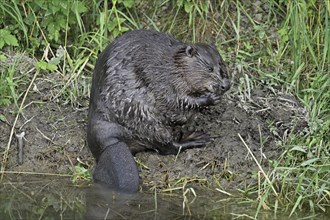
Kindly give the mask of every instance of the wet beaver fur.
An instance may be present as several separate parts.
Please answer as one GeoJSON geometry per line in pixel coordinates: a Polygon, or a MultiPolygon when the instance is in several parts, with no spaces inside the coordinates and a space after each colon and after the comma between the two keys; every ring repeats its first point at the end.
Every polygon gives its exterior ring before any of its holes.
{"type": "Polygon", "coordinates": [[[138,170],[133,155],[137,152],[148,149],[152,149],[162,154],[176,154],[181,149],[204,146],[211,140],[210,136],[206,133],[196,131],[189,134],[182,134],[179,127],[184,125],[194,113],[207,106],[215,105],[223,93],[231,87],[227,74],[226,66],[214,45],[184,43],[167,34],[150,30],[136,30],[124,34],[113,41],[98,57],[93,76],[90,98],[89,117],[87,136],[88,145],[96,160],[96,166],[93,177],[96,182],[103,184],[113,189],[128,192],[137,192],[139,185],[139,179],[138,170]]]}

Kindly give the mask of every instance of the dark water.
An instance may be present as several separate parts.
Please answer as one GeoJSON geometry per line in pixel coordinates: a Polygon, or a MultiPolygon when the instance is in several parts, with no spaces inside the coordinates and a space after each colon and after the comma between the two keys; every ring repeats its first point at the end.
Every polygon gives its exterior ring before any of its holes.
{"type": "MultiPolygon", "coordinates": [[[[0,219],[253,219],[256,214],[256,209],[255,204],[247,199],[237,198],[230,198],[216,191],[210,192],[206,195],[204,191],[196,191],[188,188],[184,190],[180,189],[170,193],[139,193],[132,195],[127,195],[113,192],[96,186],[88,187],[82,187],[72,186],[69,180],[65,180],[37,178],[32,180],[19,180],[13,181],[5,180],[0,183],[0,219]]],[[[274,213],[274,211],[269,211],[261,210],[258,214],[257,219],[288,219],[288,213],[274,213]]],[[[300,213],[291,217],[290,219],[329,219],[326,214],[300,213]]]]}

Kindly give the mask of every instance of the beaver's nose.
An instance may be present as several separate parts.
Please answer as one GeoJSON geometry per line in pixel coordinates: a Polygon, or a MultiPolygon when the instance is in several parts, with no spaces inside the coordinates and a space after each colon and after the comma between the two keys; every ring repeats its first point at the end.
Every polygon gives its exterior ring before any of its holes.
{"type": "Polygon", "coordinates": [[[220,84],[220,90],[224,92],[225,92],[230,89],[231,85],[231,81],[228,79],[223,79],[220,84]]]}

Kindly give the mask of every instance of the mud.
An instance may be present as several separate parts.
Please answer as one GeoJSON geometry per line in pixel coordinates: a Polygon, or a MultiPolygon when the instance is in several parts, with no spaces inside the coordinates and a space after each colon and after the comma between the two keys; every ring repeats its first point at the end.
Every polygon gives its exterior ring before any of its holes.
{"type": "MultiPolygon", "coordinates": [[[[139,153],[135,156],[139,166],[142,185],[143,190],[156,189],[164,189],[174,187],[176,181],[186,182],[188,185],[197,186],[219,187],[228,190],[240,188],[255,182],[258,169],[238,135],[242,137],[266,171],[270,167],[268,161],[277,158],[284,150],[279,144],[285,143],[291,133],[303,132],[306,125],[306,113],[294,96],[280,91],[269,90],[260,85],[251,90],[251,94],[239,92],[237,83],[223,98],[216,107],[212,107],[199,114],[184,129],[190,130],[195,129],[207,131],[216,139],[204,148],[189,149],[177,155],[164,156],[151,151],[139,153]]],[[[71,173],[71,169],[79,163],[93,172],[94,160],[86,145],[87,97],[80,99],[84,106],[75,107],[51,99],[59,91],[44,77],[40,77],[35,81],[34,88],[29,94],[22,112],[15,127],[15,134],[25,131],[23,155],[23,165],[18,164],[17,140],[14,135],[9,151],[9,157],[5,169],[7,173],[27,172],[38,173],[63,174],[71,173]]],[[[5,108],[1,107],[0,112],[6,119],[0,122],[0,156],[2,160],[17,110],[16,106],[12,105],[5,108]]],[[[54,80],[58,78],[55,73],[47,76],[54,80]]],[[[22,174],[15,177],[23,179],[27,176],[22,174]]]]}
{"type": "Polygon", "coordinates": [[[219,105],[213,108],[207,110],[194,119],[190,126],[196,127],[200,130],[208,131],[214,137],[216,137],[215,141],[204,148],[194,149],[187,150],[176,156],[162,156],[155,153],[145,152],[138,154],[137,157],[147,169],[142,169],[141,175],[145,185],[150,186],[150,185],[162,188],[175,187],[169,184],[182,178],[182,180],[192,184],[197,182],[202,185],[222,187],[224,189],[230,190],[243,188],[248,184],[256,183],[257,179],[256,176],[258,169],[256,163],[252,158],[239,136],[241,136],[258,161],[266,171],[270,168],[269,160],[275,159],[283,152],[284,148],[279,146],[288,140],[289,134],[303,132],[307,125],[306,120],[306,112],[300,106],[296,99],[291,95],[279,92],[275,94],[260,87],[253,90],[249,100],[245,100],[236,93],[234,87],[231,94],[224,97],[219,105]]]}

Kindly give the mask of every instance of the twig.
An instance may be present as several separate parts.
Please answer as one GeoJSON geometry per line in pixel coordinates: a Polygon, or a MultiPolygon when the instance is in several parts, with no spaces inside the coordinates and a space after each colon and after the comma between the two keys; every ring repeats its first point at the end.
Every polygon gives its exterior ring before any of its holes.
{"type": "Polygon", "coordinates": [[[32,117],[23,123],[23,126],[22,124],[18,130],[22,130],[23,127],[32,120],[35,116],[32,117]]]}
{"type": "Polygon", "coordinates": [[[35,127],[38,132],[47,140],[52,143],[52,144],[57,145],[54,141],[41,132],[37,127],[35,127]]]}
{"type": "Polygon", "coordinates": [[[230,196],[234,196],[230,193],[225,191],[218,188],[216,188],[216,190],[224,194],[230,196]]]}
{"type": "Polygon", "coordinates": [[[29,195],[23,191],[19,189],[14,185],[10,182],[9,183],[11,187],[12,187],[17,191],[18,191],[23,195],[29,199],[33,202],[36,202],[36,200],[34,199],[29,195]]]}
{"type": "Polygon", "coordinates": [[[28,88],[25,93],[22,101],[17,114],[14,121],[9,138],[9,140],[6,148],[3,155],[3,159],[1,164],[1,168],[0,172],[1,172],[0,182],[1,182],[3,178],[6,165],[8,158],[9,151],[15,129],[16,124],[19,116],[22,110],[24,103],[29,92],[36,78],[40,71],[41,70],[37,69],[30,83],[28,88]]]}
{"type": "Polygon", "coordinates": [[[17,174],[32,175],[37,175],[52,176],[68,177],[69,177],[73,176],[71,174],[67,174],[53,173],[41,173],[37,172],[23,171],[3,171],[3,173],[10,174],[17,174]]]}
{"type": "Polygon", "coordinates": [[[265,178],[268,183],[273,191],[276,197],[279,201],[281,201],[279,197],[277,192],[276,191],[267,175],[264,171],[263,169],[257,160],[248,146],[244,140],[238,132],[239,139],[240,138],[244,145],[247,149],[253,159],[257,165],[260,171],[261,171],[265,178]]]}
{"type": "Polygon", "coordinates": [[[23,163],[23,153],[24,141],[23,139],[25,135],[25,132],[24,131],[18,134],[16,134],[17,141],[18,155],[18,161],[19,165],[22,165],[23,163]]]}
{"type": "Polygon", "coordinates": [[[240,214],[232,213],[228,213],[234,216],[237,216],[233,219],[237,219],[240,218],[241,219],[243,217],[251,219],[255,219],[255,218],[250,216],[246,214],[240,214]]]}

